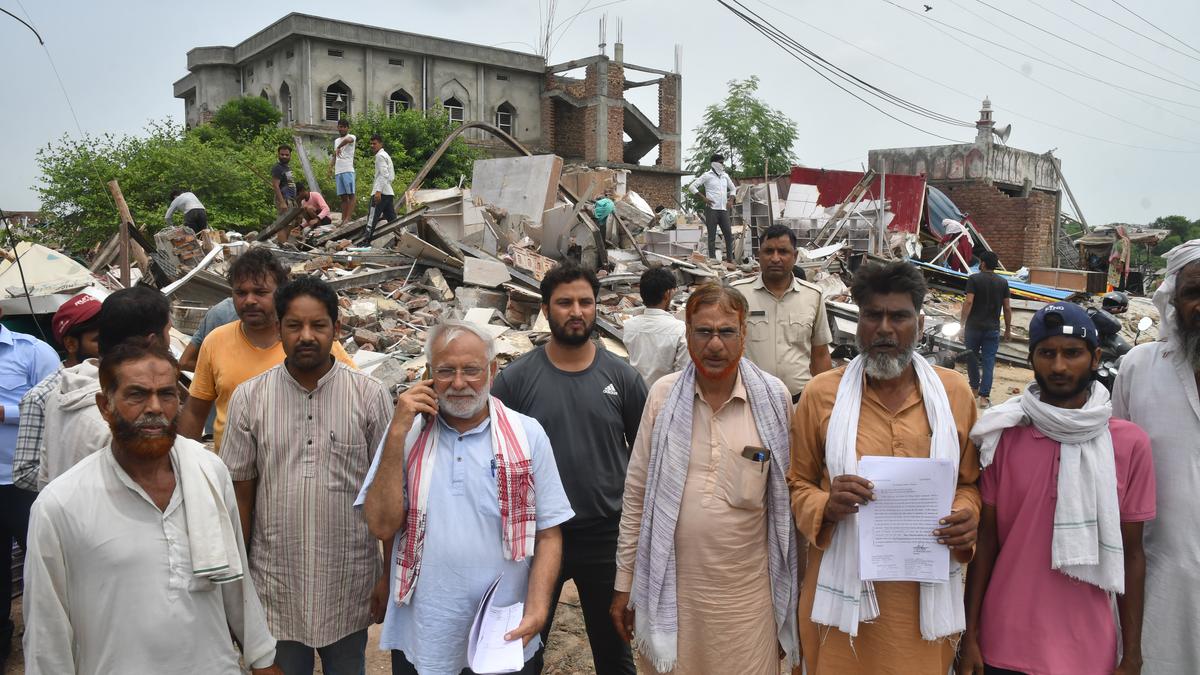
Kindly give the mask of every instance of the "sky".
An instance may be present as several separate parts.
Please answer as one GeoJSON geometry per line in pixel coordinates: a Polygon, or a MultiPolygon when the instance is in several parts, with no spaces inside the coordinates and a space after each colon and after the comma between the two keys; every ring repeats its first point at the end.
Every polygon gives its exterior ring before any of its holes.
{"type": "MultiPolygon", "coordinates": [[[[985,95],[992,101],[998,126],[1013,124],[1010,146],[1040,153],[1053,149],[1085,218],[1093,225],[1115,222],[1146,223],[1173,213],[1200,220],[1191,171],[1200,157],[1200,52],[1182,42],[1200,33],[1200,2],[1182,0],[740,0],[783,33],[863,81],[942,116],[973,123],[985,95]]],[[[195,46],[234,45],[291,11],[524,51],[534,51],[549,0],[236,1],[123,0],[119,3],[76,0],[0,0],[0,7],[34,24],[45,41],[45,48],[17,21],[0,13],[0,90],[9,93],[0,114],[0,209],[37,210],[37,150],[67,134],[138,134],[150,120],[183,120],[183,102],[172,97],[172,83],[186,74],[186,52],[195,46]]],[[[798,124],[795,152],[806,166],[851,170],[864,168],[870,149],[944,144],[934,134],[969,143],[976,131],[919,116],[874,98],[868,101],[901,120],[895,120],[838,89],[713,0],[558,0],[553,64],[598,53],[600,16],[608,15],[610,56],[619,18],[623,23],[626,62],[672,70],[676,43],[682,46],[684,148],[689,147],[706,106],[724,98],[728,81],[758,75],[761,97],[798,124]]]]}

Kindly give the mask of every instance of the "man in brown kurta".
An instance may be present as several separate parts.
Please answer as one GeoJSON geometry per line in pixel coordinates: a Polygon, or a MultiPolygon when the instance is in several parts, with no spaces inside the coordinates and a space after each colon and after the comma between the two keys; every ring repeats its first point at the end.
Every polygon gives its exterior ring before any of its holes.
{"type": "MultiPolygon", "coordinates": [[[[874,582],[880,614],[873,622],[860,622],[856,639],[837,629],[812,622],[810,618],[823,554],[830,543],[837,524],[829,521],[826,507],[830,498],[831,478],[826,467],[826,444],[830,419],[845,367],[819,374],[808,384],[793,417],[790,433],[792,455],[788,478],[797,530],[809,541],[806,572],[799,601],[801,647],[809,675],[893,674],[898,675],[945,675],[953,663],[956,643],[948,639],[927,642],[921,636],[919,584],[912,582],[874,582]]],[[[856,445],[858,458],[867,455],[929,458],[932,432],[922,394],[913,377],[911,386],[896,386],[894,382],[881,383],[868,373],[863,389],[856,445]]],[[[958,484],[951,512],[969,512],[975,524],[982,505],[976,485],[979,474],[978,455],[968,435],[978,416],[969,386],[961,374],[938,367],[937,374],[944,387],[954,420],[960,453],[958,484]]],[[[874,294],[883,306],[871,309],[860,299],[860,350],[874,342],[893,343],[892,350],[910,350],[920,327],[916,309],[908,291],[874,294]],[[898,315],[913,312],[906,318],[898,315]]],[[[974,544],[952,549],[952,554],[961,564],[969,561],[974,544]]],[[[911,363],[897,381],[910,376],[911,363]]]]}

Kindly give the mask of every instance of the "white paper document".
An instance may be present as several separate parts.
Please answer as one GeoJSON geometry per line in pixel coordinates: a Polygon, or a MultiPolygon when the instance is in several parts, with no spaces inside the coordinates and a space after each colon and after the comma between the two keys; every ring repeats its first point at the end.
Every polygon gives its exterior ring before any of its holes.
{"type": "Polygon", "coordinates": [[[495,593],[503,574],[492,583],[481,600],[471,627],[468,646],[468,661],[471,670],[478,674],[509,673],[520,671],[524,665],[524,652],[522,639],[506,641],[504,635],[518,627],[523,617],[523,603],[500,607],[493,604],[495,593]]]}
{"type": "Polygon", "coordinates": [[[858,475],[873,483],[875,500],[859,508],[858,519],[860,575],[862,580],[899,581],[947,581],[949,574],[949,547],[938,543],[932,532],[940,527],[939,520],[949,515],[957,481],[953,463],[948,460],[877,456],[865,456],[859,460],[858,475]]]}

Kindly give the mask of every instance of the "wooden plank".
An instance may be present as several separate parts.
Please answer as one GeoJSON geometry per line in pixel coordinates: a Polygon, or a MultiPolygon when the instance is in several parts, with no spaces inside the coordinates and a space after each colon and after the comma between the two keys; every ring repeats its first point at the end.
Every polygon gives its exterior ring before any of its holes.
{"type": "Polygon", "coordinates": [[[254,240],[259,241],[266,241],[272,236],[291,224],[299,215],[302,207],[298,204],[292,206],[275,221],[262,232],[258,234],[254,240]]]}

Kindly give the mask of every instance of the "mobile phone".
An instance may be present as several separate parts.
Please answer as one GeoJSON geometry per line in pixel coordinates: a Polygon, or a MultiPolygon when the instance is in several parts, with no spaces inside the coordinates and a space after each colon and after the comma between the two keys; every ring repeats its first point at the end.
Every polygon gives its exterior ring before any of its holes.
{"type": "Polygon", "coordinates": [[[767,448],[758,446],[745,446],[741,454],[743,457],[752,461],[761,462],[765,462],[770,458],[771,453],[767,448]]]}

